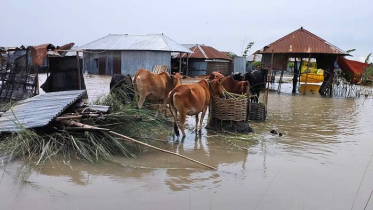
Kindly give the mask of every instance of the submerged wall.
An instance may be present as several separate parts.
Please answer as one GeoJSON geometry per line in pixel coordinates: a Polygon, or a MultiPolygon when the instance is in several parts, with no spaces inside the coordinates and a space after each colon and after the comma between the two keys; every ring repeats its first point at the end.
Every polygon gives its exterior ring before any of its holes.
{"type": "Polygon", "coordinates": [[[108,75],[117,74],[130,74],[132,77],[140,68],[144,68],[152,71],[155,65],[167,65],[169,71],[171,64],[171,52],[155,51],[93,51],[89,52],[84,52],[84,70],[91,74],[104,74],[108,75]]]}
{"type": "Polygon", "coordinates": [[[171,62],[171,52],[153,51],[122,51],[121,54],[121,73],[124,74],[130,74],[132,77],[136,72],[136,71],[142,68],[152,71],[155,65],[166,65],[168,66],[168,70],[170,70],[171,62]]]}

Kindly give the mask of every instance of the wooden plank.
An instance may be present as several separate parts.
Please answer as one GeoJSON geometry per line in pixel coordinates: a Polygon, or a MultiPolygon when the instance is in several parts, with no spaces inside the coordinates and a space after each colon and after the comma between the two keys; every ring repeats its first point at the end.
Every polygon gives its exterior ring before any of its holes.
{"type": "Polygon", "coordinates": [[[121,52],[119,51],[114,51],[113,54],[113,73],[116,74],[121,74],[121,52]]]}
{"type": "Polygon", "coordinates": [[[106,73],[106,53],[102,53],[100,54],[99,55],[99,74],[101,75],[105,75],[106,73]]]}
{"type": "Polygon", "coordinates": [[[309,68],[310,66],[311,54],[309,54],[308,62],[306,72],[306,76],[305,85],[303,93],[304,95],[306,92],[307,82],[310,69],[309,68]]]}

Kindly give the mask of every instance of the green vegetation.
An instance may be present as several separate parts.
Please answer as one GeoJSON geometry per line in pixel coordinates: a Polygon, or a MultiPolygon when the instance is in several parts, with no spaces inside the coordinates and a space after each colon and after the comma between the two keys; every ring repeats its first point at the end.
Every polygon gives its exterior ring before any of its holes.
{"type": "Polygon", "coordinates": [[[295,66],[294,62],[289,62],[288,65],[289,68],[293,70],[294,68],[294,64],[295,66]]]}
{"type": "Polygon", "coordinates": [[[261,61],[254,61],[252,64],[253,68],[255,66],[256,67],[260,67],[261,65],[261,61]]]}
{"type": "MultiPolygon", "coordinates": [[[[8,156],[10,161],[19,158],[29,161],[34,162],[38,165],[42,164],[46,161],[61,157],[65,159],[74,158],[87,162],[114,161],[114,155],[123,155],[128,157],[132,157],[136,154],[141,152],[140,147],[131,143],[119,139],[107,132],[94,130],[78,130],[67,126],[59,122],[55,122],[47,128],[41,128],[36,130],[24,129],[22,131],[2,136],[3,141],[0,142],[0,156],[8,156]]],[[[157,136],[164,135],[171,131],[169,128],[170,122],[158,115],[152,110],[146,108],[138,109],[129,100],[128,96],[122,92],[118,92],[109,95],[95,102],[98,104],[112,106],[111,113],[104,117],[100,118],[92,118],[82,119],[81,123],[108,129],[139,140],[152,144],[157,136]],[[121,102],[127,102],[125,105],[121,102]]]]}
{"type": "MultiPolygon", "coordinates": [[[[373,63],[371,63],[370,66],[367,67],[364,71],[362,77],[362,81],[361,79],[362,84],[372,84],[373,82],[373,63]]],[[[370,58],[372,54],[373,53],[369,53],[365,60],[365,63],[369,63],[370,62],[370,58]]]]}
{"type": "Polygon", "coordinates": [[[362,84],[373,84],[373,64],[372,64],[368,67],[367,67],[363,73],[362,80],[362,84]]]}
{"type": "MultiPolygon", "coordinates": [[[[356,51],[356,49],[349,49],[351,50],[347,50],[345,51],[349,54],[352,52],[356,51]]],[[[354,55],[349,55],[352,56],[354,55]]]]}
{"type": "Polygon", "coordinates": [[[254,44],[254,42],[249,42],[243,54],[244,58],[245,57],[247,56],[249,51],[252,47],[254,44]]]}

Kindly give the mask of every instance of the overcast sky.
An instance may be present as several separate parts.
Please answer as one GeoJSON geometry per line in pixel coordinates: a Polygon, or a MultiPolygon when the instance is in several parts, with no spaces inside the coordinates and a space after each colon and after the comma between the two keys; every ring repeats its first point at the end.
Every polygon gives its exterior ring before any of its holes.
{"type": "Polygon", "coordinates": [[[255,1],[243,0],[230,1],[224,0],[209,1],[195,0],[182,1],[150,0],[138,0],[134,1],[116,0],[95,1],[91,0],[66,0],[62,1],[40,0],[0,0],[1,15],[0,28],[0,46],[36,45],[46,43],[60,45],[70,42],[74,42],[79,46],[102,37],[110,33],[135,34],[150,34],[163,33],[180,44],[204,44],[212,46],[221,51],[230,51],[241,55],[245,44],[251,41],[255,42],[252,52],[303,26],[306,29],[344,50],[355,49],[354,58],[362,60],[373,50],[373,0],[314,0],[310,1],[296,0],[259,0],[255,1]]]}

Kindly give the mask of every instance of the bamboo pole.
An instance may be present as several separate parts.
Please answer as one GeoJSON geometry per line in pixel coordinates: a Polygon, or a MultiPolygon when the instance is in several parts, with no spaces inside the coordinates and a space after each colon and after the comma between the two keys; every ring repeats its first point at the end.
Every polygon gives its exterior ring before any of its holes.
{"type": "Polygon", "coordinates": [[[283,76],[284,70],[282,70],[281,73],[278,87],[278,91],[280,94],[281,89],[281,85],[283,82],[283,76]]]}
{"type": "Polygon", "coordinates": [[[334,93],[333,94],[334,88],[334,81],[336,77],[336,65],[338,65],[338,56],[337,54],[336,61],[335,60],[336,64],[334,67],[333,71],[333,75],[331,76],[333,76],[330,92],[330,96],[333,97],[334,93]]]}
{"type": "Polygon", "coordinates": [[[274,50],[272,50],[271,61],[269,73],[267,75],[267,87],[265,100],[266,108],[267,106],[268,101],[269,87],[270,79],[272,76],[273,60],[274,54],[274,50]]]}
{"type": "Polygon", "coordinates": [[[294,71],[293,80],[293,84],[292,93],[296,93],[296,88],[298,76],[298,69],[297,62],[297,58],[295,55],[294,60],[294,68],[293,73],[294,71]]]}
{"type": "Polygon", "coordinates": [[[178,156],[179,157],[186,159],[193,162],[204,166],[211,169],[217,170],[218,169],[214,167],[203,163],[193,159],[186,156],[175,153],[170,151],[153,146],[140,141],[134,139],[124,135],[117,133],[113,131],[107,131],[110,133],[114,135],[129,141],[139,144],[143,146],[149,147],[153,149],[154,149],[167,153],[178,156]]]}
{"type": "Polygon", "coordinates": [[[94,118],[96,117],[100,117],[100,114],[96,114],[88,113],[89,114],[73,115],[64,115],[56,118],[55,120],[58,121],[71,120],[76,119],[80,119],[84,117],[90,117],[94,118]]]}
{"type": "Polygon", "coordinates": [[[81,90],[82,88],[81,77],[80,64],[79,53],[80,52],[76,51],[77,65],[77,69],[78,85],[78,89],[81,90]]]}
{"type": "Polygon", "coordinates": [[[304,89],[303,94],[306,94],[307,82],[310,69],[309,70],[310,64],[311,54],[309,54],[308,62],[306,72],[306,76],[305,85],[304,89]]]}
{"type": "Polygon", "coordinates": [[[189,71],[188,73],[189,69],[189,56],[187,52],[186,57],[187,55],[186,63],[187,65],[186,74],[183,75],[189,76],[188,75],[189,71]]]}
{"type": "Polygon", "coordinates": [[[218,169],[214,167],[198,161],[183,155],[178,154],[170,151],[153,146],[126,136],[113,131],[108,130],[110,129],[105,129],[94,126],[88,125],[74,121],[63,121],[69,125],[85,128],[92,129],[97,129],[105,131],[125,140],[128,141],[144,146],[160,151],[170,154],[175,155],[182,158],[186,159],[193,162],[204,166],[211,169],[217,170],[218,169]]]}
{"type": "Polygon", "coordinates": [[[179,73],[181,73],[182,61],[182,54],[180,51],[179,56],[180,56],[179,63],[179,73]]]}

